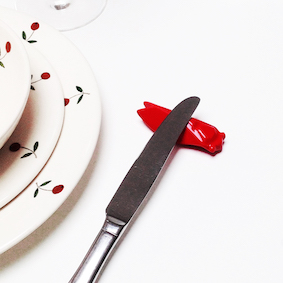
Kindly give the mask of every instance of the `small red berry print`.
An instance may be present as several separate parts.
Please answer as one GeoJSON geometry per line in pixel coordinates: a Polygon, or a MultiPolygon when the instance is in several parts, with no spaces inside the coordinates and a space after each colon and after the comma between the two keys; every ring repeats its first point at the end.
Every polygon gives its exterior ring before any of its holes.
{"type": "Polygon", "coordinates": [[[41,74],[41,78],[45,80],[50,78],[50,74],[46,72],[41,74]]]}
{"type": "Polygon", "coordinates": [[[67,106],[69,104],[70,100],[71,99],[65,98],[64,101],[64,105],[67,106]]]}
{"type": "Polygon", "coordinates": [[[65,188],[64,187],[63,185],[57,185],[59,186],[55,186],[52,190],[53,194],[57,194],[61,192],[63,192],[61,191],[65,188]]]}
{"type": "MultiPolygon", "coordinates": [[[[45,72],[41,74],[41,78],[35,81],[32,81],[31,84],[31,90],[35,90],[34,84],[42,80],[46,80],[50,78],[51,77],[50,73],[46,72],[45,72]]],[[[33,74],[32,77],[33,79],[33,74]]]]}
{"type": "Polygon", "coordinates": [[[32,22],[31,28],[33,31],[37,30],[39,27],[39,23],[38,22],[34,22],[33,24],[32,22]]]}
{"type": "Polygon", "coordinates": [[[31,24],[31,31],[32,29],[31,35],[27,38],[26,32],[24,31],[22,31],[22,38],[25,40],[30,43],[34,43],[38,42],[35,40],[31,40],[31,38],[36,30],[38,30],[40,26],[38,22],[35,22],[31,24]]]}
{"type": "Polygon", "coordinates": [[[6,51],[4,55],[1,57],[1,48],[0,51],[0,66],[4,68],[5,68],[4,63],[2,61],[11,50],[11,43],[9,42],[7,42],[5,46],[6,51]]]}
{"type": "Polygon", "coordinates": [[[8,42],[6,44],[6,50],[8,54],[11,50],[11,44],[12,43],[8,42]]]}
{"type": "Polygon", "coordinates": [[[30,149],[26,147],[21,146],[21,144],[16,142],[17,143],[12,143],[9,148],[10,151],[12,152],[16,152],[21,149],[24,149],[30,151],[27,153],[20,157],[23,158],[25,158],[32,155],[33,154],[37,159],[37,157],[36,153],[35,153],[38,148],[39,144],[40,143],[36,142],[35,143],[33,147],[33,150],[30,149]]]}
{"type": "Polygon", "coordinates": [[[45,186],[49,184],[50,182],[51,184],[51,180],[45,182],[40,185],[39,186],[37,182],[36,184],[36,188],[37,187],[34,193],[34,198],[37,197],[38,194],[40,190],[45,191],[52,192],[54,194],[58,194],[63,191],[64,187],[63,185],[58,185],[56,186],[52,189],[46,189],[45,186]]]}
{"type": "Polygon", "coordinates": [[[10,150],[10,151],[14,152],[18,151],[21,147],[22,146],[18,143],[15,143],[11,144],[9,148],[10,150]]]}

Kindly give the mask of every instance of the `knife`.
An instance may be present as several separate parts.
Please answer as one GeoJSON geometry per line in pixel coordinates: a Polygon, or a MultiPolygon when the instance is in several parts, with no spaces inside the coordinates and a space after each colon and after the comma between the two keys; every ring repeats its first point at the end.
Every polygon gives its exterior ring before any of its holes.
{"type": "Polygon", "coordinates": [[[199,103],[200,99],[197,97],[191,97],[184,100],[175,107],[165,119],[155,132],[140,155],[130,169],[110,202],[106,209],[106,218],[102,228],[90,248],[82,262],[73,276],[69,283],[90,283],[95,282],[105,262],[133,216],[136,212],[147,195],[182,132],[186,126],[199,103]]]}

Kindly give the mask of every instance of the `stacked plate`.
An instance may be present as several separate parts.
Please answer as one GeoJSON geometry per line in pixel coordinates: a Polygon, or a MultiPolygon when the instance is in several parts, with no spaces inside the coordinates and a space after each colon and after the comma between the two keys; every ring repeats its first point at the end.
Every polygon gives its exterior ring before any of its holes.
{"type": "Polygon", "coordinates": [[[0,7],[0,64],[1,90],[0,118],[1,122],[0,131],[0,226],[8,229],[2,229],[0,237],[0,254],[16,244],[31,233],[51,216],[60,206],[73,190],[83,174],[92,156],[98,138],[101,118],[101,107],[96,82],[88,64],[80,53],[62,34],[45,24],[18,12],[0,7]]]}

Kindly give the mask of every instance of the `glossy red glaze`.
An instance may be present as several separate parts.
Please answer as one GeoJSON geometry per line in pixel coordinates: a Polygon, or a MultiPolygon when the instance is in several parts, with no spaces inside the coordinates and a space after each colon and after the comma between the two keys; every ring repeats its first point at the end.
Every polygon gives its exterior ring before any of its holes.
{"type": "Polygon", "coordinates": [[[33,24],[32,22],[31,29],[35,31],[36,30],[39,28],[39,23],[38,22],[34,22],[33,24]]]}
{"type": "Polygon", "coordinates": [[[65,188],[64,187],[63,185],[57,185],[59,186],[55,186],[52,190],[53,194],[57,194],[61,192],[63,192],[61,191],[65,188]]]}
{"type": "Polygon", "coordinates": [[[64,105],[67,106],[69,104],[70,100],[71,99],[65,98],[64,101],[64,105]]]}
{"type": "Polygon", "coordinates": [[[6,44],[6,50],[8,54],[11,50],[11,44],[12,43],[8,42],[6,44]]]}
{"type": "MultiPolygon", "coordinates": [[[[213,126],[194,118],[191,118],[186,128],[180,137],[177,143],[183,145],[200,147],[210,152],[211,153],[215,153],[221,151],[225,137],[225,134],[220,132],[213,126]]],[[[143,120],[146,125],[153,131],[155,131],[166,117],[172,110],[153,104],[149,102],[144,102],[145,108],[141,109],[137,111],[139,115],[143,120]]]]}
{"type": "Polygon", "coordinates": [[[49,79],[50,78],[50,74],[47,72],[45,72],[41,74],[41,78],[45,80],[49,79]]]}

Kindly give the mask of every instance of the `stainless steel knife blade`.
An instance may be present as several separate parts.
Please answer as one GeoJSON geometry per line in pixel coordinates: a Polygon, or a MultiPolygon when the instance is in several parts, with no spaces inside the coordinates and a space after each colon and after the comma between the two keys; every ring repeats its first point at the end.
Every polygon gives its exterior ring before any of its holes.
{"type": "Polygon", "coordinates": [[[142,203],[165,163],[169,155],[200,101],[199,97],[191,97],[184,100],[176,106],[166,118],[155,132],[140,155],[134,163],[128,172],[106,209],[106,219],[103,226],[86,255],[84,259],[72,278],[68,283],[91,283],[96,281],[101,270],[108,256],[127,225],[142,203]]]}
{"type": "Polygon", "coordinates": [[[106,210],[106,214],[127,223],[133,215],[147,194],[158,175],[171,151],[176,143],[180,135],[184,129],[200,100],[194,96],[185,100],[177,106],[162,124],[153,135],[138,158],[131,167],[108,206],[106,210]]]}

